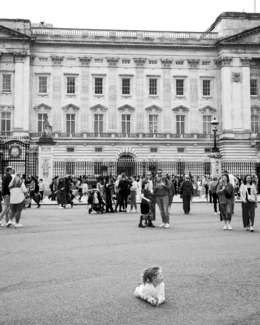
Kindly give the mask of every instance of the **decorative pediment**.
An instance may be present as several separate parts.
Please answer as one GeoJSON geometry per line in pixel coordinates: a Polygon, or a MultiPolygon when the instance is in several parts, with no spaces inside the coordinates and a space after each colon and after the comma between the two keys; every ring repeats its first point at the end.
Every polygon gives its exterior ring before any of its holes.
{"type": "Polygon", "coordinates": [[[23,39],[29,40],[30,38],[29,36],[24,34],[11,29],[4,26],[0,25],[0,39],[7,38],[8,38],[8,40],[14,39],[18,39],[25,40],[23,39]]]}
{"type": "Polygon", "coordinates": [[[252,106],[251,107],[251,111],[254,112],[260,113],[260,106],[254,105],[252,106]]]}
{"type": "Polygon", "coordinates": [[[260,26],[257,26],[257,27],[249,29],[231,36],[221,39],[219,43],[237,43],[242,44],[240,43],[250,44],[255,43],[259,44],[260,28],[260,26]]]}
{"type": "Polygon", "coordinates": [[[189,110],[190,109],[182,105],[180,105],[172,109],[174,112],[180,112],[178,111],[188,112],[189,110]]]}
{"type": "Polygon", "coordinates": [[[33,108],[37,111],[44,110],[51,110],[51,106],[50,106],[46,104],[42,103],[38,105],[33,108]]]}
{"type": "Polygon", "coordinates": [[[152,105],[150,106],[145,108],[145,110],[150,111],[154,110],[153,109],[157,112],[161,112],[162,110],[162,108],[156,105],[152,105]]]}
{"type": "Polygon", "coordinates": [[[67,105],[62,107],[63,110],[67,112],[70,108],[71,109],[76,112],[79,111],[80,107],[77,106],[73,104],[69,104],[67,105]]]}
{"type": "Polygon", "coordinates": [[[97,111],[99,109],[103,112],[107,111],[108,107],[104,106],[100,104],[98,104],[89,108],[93,111],[97,111]]]}
{"type": "Polygon", "coordinates": [[[205,113],[207,110],[212,113],[217,111],[216,110],[216,109],[208,105],[199,109],[200,112],[205,113]]]}
{"type": "Polygon", "coordinates": [[[123,111],[128,110],[129,112],[133,112],[135,109],[135,108],[127,104],[125,105],[124,105],[118,108],[119,111],[123,111]]]}

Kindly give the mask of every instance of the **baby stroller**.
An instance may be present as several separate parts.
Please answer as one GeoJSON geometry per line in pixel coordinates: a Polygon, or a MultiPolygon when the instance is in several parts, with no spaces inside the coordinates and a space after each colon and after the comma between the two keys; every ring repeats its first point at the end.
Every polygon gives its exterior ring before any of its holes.
{"type": "Polygon", "coordinates": [[[105,203],[102,198],[99,191],[100,190],[94,189],[88,191],[89,195],[88,196],[88,205],[89,203],[91,207],[89,209],[89,215],[93,210],[96,211],[98,213],[102,213],[106,210],[104,210],[105,203]]]}

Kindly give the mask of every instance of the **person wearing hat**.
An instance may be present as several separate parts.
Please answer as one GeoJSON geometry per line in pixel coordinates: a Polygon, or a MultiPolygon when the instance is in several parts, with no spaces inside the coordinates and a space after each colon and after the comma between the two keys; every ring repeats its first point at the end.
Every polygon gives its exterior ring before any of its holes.
{"type": "Polygon", "coordinates": [[[187,173],[185,176],[185,180],[181,183],[180,190],[183,200],[183,209],[185,214],[189,214],[190,210],[190,204],[193,194],[194,196],[194,191],[193,186],[190,180],[190,177],[187,173]]]}
{"type": "Polygon", "coordinates": [[[6,169],[6,173],[3,179],[2,186],[2,195],[4,199],[4,208],[0,215],[0,226],[2,226],[1,221],[4,216],[5,216],[6,224],[7,227],[9,227],[13,224],[11,220],[9,219],[10,207],[10,194],[9,185],[12,179],[12,177],[11,175],[13,171],[13,169],[11,166],[7,166],[6,169]]]}

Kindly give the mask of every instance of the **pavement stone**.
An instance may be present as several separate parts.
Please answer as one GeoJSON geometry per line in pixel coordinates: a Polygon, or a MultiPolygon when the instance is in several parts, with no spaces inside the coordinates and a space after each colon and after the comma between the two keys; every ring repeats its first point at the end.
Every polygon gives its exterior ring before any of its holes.
{"type": "Polygon", "coordinates": [[[145,325],[150,324],[159,325],[255,325],[260,323],[260,296],[259,271],[260,267],[259,248],[260,241],[258,220],[260,215],[257,209],[255,232],[250,234],[243,229],[240,204],[236,204],[233,220],[233,231],[223,231],[218,215],[214,215],[212,206],[205,204],[192,204],[191,214],[183,215],[182,204],[174,203],[172,207],[171,228],[165,229],[157,227],[161,222],[157,208],[156,228],[137,228],[139,213],[120,213],[88,214],[86,206],[77,206],[72,209],[59,210],[56,206],[42,206],[39,210],[34,206],[23,211],[21,220],[23,228],[0,228],[0,247],[1,263],[0,286],[0,325],[50,325],[54,324],[69,325],[145,325]],[[166,288],[166,303],[157,309],[133,296],[133,292],[140,279],[141,270],[156,263],[163,268],[166,288]]]}

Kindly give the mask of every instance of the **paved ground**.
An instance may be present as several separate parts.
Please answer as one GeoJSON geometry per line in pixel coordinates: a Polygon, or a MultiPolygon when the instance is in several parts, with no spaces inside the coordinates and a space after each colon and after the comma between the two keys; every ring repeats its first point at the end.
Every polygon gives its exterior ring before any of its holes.
{"type": "MultiPolygon", "coordinates": [[[[255,233],[249,233],[242,229],[241,208],[237,203],[233,225],[234,231],[223,231],[218,215],[214,215],[212,207],[204,203],[192,204],[192,215],[183,215],[181,204],[175,203],[172,209],[171,228],[165,230],[159,227],[142,229],[137,228],[139,214],[87,214],[87,206],[77,206],[72,209],[60,210],[55,206],[43,206],[39,209],[34,208],[23,211],[22,222],[24,227],[19,229],[2,227],[0,233],[1,272],[0,277],[0,324],[11,325],[59,324],[64,325],[129,325],[173,325],[246,325],[260,325],[260,257],[259,253],[260,239],[260,231],[259,213],[257,210],[255,233]],[[163,268],[166,287],[166,303],[157,309],[133,296],[134,289],[140,280],[140,274],[143,268],[157,263],[163,268]]],[[[159,225],[159,217],[154,224],[159,225]]]]}

